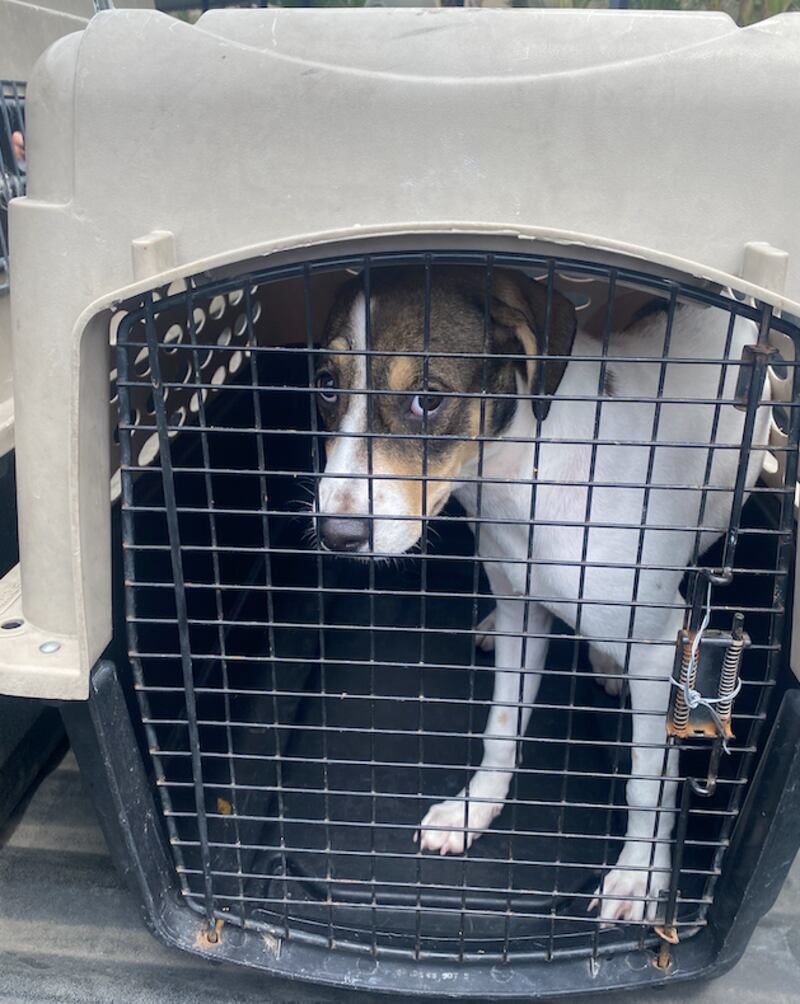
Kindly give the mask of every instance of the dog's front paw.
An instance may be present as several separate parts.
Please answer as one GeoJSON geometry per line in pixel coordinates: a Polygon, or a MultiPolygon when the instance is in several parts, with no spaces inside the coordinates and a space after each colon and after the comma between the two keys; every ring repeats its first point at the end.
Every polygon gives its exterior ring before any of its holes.
{"type": "Polygon", "coordinates": [[[608,873],[589,906],[589,911],[600,905],[599,915],[602,921],[602,927],[608,927],[618,922],[639,922],[645,920],[656,924],[660,894],[669,888],[669,857],[659,852],[650,868],[650,848],[645,844],[641,844],[632,852],[626,854],[629,845],[625,846],[616,867],[608,873]]]}
{"type": "Polygon", "coordinates": [[[433,806],[426,814],[414,839],[419,839],[420,850],[438,851],[441,855],[463,853],[490,825],[502,809],[502,802],[469,802],[468,819],[463,793],[460,800],[450,800],[433,806]]]}

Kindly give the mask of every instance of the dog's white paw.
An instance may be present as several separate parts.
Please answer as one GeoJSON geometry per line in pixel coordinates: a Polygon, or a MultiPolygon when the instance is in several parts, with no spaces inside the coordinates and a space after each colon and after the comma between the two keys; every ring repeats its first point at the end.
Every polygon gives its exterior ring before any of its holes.
{"type": "Polygon", "coordinates": [[[468,820],[462,793],[459,800],[450,800],[433,806],[426,814],[421,823],[419,833],[414,835],[414,840],[419,839],[420,850],[438,851],[441,855],[463,853],[490,825],[502,809],[503,802],[469,802],[468,820]]]}
{"type": "Polygon", "coordinates": [[[496,623],[496,607],[477,625],[475,636],[475,646],[485,652],[492,652],[495,648],[495,635],[485,633],[494,631],[496,623]]]}
{"type": "Polygon", "coordinates": [[[599,915],[602,921],[602,927],[608,927],[619,922],[639,922],[646,920],[656,924],[660,893],[667,890],[669,885],[669,858],[662,853],[658,853],[651,869],[649,848],[643,843],[644,853],[637,847],[626,855],[629,845],[625,846],[616,867],[608,873],[588,908],[589,912],[599,905],[599,915]],[[635,864],[637,869],[630,868],[630,864],[635,864]]]}

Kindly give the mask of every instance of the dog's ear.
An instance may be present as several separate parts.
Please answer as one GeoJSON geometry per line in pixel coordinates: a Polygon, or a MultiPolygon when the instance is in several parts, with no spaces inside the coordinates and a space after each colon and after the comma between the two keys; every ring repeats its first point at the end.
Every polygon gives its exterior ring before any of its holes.
{"type": "Polygon", "coordinates": [[[547,416],[551,401],[563,377],[576,333],[575,308],[566,297],[554,290],[550,299],[549,318],[547,285],[535,281],[518,272],[497,269],[492,276],[491,313],[495,328],[495,351],[520,352],[523,357],[524,374],[529,393],[540,396],[531,402],[534,413],[540,422],[547,416]],[[533,356],[548,356],[542,364],[533,356]]]}

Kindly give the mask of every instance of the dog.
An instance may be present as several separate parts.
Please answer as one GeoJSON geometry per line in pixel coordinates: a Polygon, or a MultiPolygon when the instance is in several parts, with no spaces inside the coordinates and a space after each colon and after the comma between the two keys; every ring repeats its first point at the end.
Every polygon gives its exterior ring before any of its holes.
{"type": "MultiPolygon", "coordinates": [[[[422,850],[460,854],[489,827],[504,805],[540,681],[554,616],[589,638],[591,665],[610,691],[619,693],[626,678],[632,706],[632,766],[626,786],[627,828],[618,861],[605,875],[589,908],[598,907],[602,923],[656,921],[659,894],[668,888],[678,751],[665,751],[665,725],[676,640],[684,618],[679,586],[700,534],[700,554],[718,539],[729,518],[739,450],[714,449],[707,484],[726,490],[707,492],[701,527],[701,492],[669,488],[705,484],[710,443],[739,444],[744,414],[729,404],[721,405],[712,436],[721,370],[730,327],[727,311],[688,303],[676,305],[672,317],[654,311],[604,342],[576,327],[576,312],[565,297],[539,283],[512,269],[493,269],[489,284],[482,268],[434,266],[426,283],[422,268],[374,269],[368,306],[359,277],[343,288],[328,318],[316,372],[316,392],[326,436],[326,465],[318,483],[315,519],[321,548],[355,555],[396,556],[413,549],[423,532],[423,521],[439,514],[452,494],[471,517],[481,516],[478,552],[497,602],[494,611],[479,627],[476,643],[495,650],[494,692],[483,739],[483,759],[465,791],[428,809],[416,837],[422,850]],[[670,357],[698,362],[661,368],[667,326],[670,357]]],[[[760,407],[746,474],[749,490],[760,472],[770,409],[760,407]]],[[[728,358],[738,362],[744,345],[757,341],[756,325],[739,316],[731,331],[728,358]]],[[[721,398],[733,399],[739,366],[725,366],[721,398]]]]}

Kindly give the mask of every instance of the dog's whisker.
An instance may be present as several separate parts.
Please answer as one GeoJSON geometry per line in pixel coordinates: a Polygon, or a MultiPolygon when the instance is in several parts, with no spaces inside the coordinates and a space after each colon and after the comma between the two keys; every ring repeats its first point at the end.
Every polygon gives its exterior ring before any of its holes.
{"type": "Polygon", "coordinates": [[[316,498],[316,487],[317,483],[316,479],[310,479],[307,483],[305,479],[301,479],[296,482],[298,488],[307,494],[313,503],[316,498]]]}

